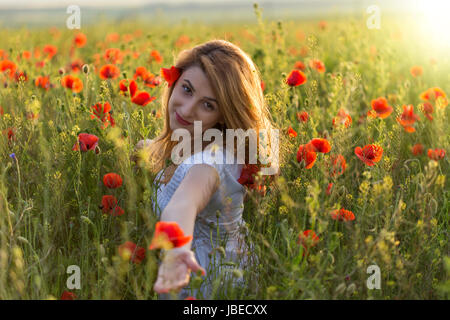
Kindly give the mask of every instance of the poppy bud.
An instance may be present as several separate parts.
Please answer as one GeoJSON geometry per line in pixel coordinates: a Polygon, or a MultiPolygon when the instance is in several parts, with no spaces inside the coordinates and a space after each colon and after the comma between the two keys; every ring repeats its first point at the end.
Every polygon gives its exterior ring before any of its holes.
{"type": "Polygon", "coordinates": [[[65,69],[64,68],[60,68],[58,72],[59,72],[60,75],[64,75],[65,73],[65,69]]]}
{"type": "Polygon", "coordinates": [[[86,64],[85,63],[82,67],[83,73],[88,74],[89,74],[89,66],[86,64]]]}
{"type": "Polygon", "coordinates": [[[7,88],[8,87],[8,83],[6,81],[4,84],[4,88],[7,88]]]}

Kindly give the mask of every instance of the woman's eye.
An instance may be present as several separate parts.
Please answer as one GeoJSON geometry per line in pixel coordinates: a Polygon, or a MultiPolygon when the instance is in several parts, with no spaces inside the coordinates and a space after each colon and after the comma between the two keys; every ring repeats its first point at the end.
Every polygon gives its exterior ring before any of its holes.
{"type": "Polygon", "coordinates": [[[204,104],[206,108],[207,109],[212,111],[213,109],[214,111],[214,106],[207,102],[204,103],[206,104],[204,104]]]}
{"type": "Polygon", "coordinates": [[[182,87],[184,91],[190,93],[191,92],[190,88],[184,85],[182,87]]]}

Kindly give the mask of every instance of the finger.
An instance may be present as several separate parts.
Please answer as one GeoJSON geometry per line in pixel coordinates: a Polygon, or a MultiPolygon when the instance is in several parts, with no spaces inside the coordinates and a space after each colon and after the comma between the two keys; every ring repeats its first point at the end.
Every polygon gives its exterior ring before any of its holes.
{"type": "Polygon", "coordinates": [[[192,254],[191,256],[186,258],[185,261],[186,265],[194,272],[197,272],[199,269],[202,273],[202,275],[205,275],[206,273],[205,269],[200,266],[197,262],[194,256],[192,254]]]}

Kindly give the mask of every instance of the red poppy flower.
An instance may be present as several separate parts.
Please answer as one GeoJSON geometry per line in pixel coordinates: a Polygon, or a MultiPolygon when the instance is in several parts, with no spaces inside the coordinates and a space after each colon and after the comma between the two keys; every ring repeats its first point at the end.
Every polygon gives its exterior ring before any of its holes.
{"type": "Polygon", "coordinates": [[[85,152],[89,150],[93,150],[97,147],[99,138],[97,136],[90,134],[84,133],[80,133],[78,136],[78,143],[77,143],[73,146],[72,150],[77,151],[81,149],[81,151],[85,152]]]}
{"type": "Polygon", "coordinates": [[[415,132],[415,128],[412,126],[419,118],[415,113],[414,115],[413,105],[403,105],[403,112],[400,117],[397,117],[397,121],[404,127],[405,131],[409,132],[410,133],[415,132]]]}
{"type": "Polygon", "coordinates": [[[156,97],[152,97],[149,93],[142,91],[138,91],[132,98],[132,102],[139,105],[144,106],[156,99],[156,97]]]}
{"type": "Polygon", "coordinates": [[[314,59],[310,61],[310,67],[316,70],[320,73],[324,73],[325,71],[325,66],[323,62],[317,59],[314,59]]]}
{"type": "Polygon", "coordinates": [[[16,129],[13,128],[10,128],[3,130],[2,133],[7,136],[9,141],[13,140],[14,139],[15,141],[15,134],[14,130],[16,129]]]}
{"type": "Polygon", "coordinates": [[[79,72],[83,66],[84,64],[84,63],[81,59],[77,59],[72,62],[71,61],[70,68],[73,72],[79,72]]]}
{"type": "Polygon", "coordinates": [[[301,85],[305,83],[306,83],[307,79],[306,75],[301,71],[295,69],[291,71],[286,80],[286,83],[290,86],[292,87],[301,85]]]}
{"type": "Polygon", "coordinates": [[[122,51],[116,48],[109,48],[105,50],[104,57],[105,61],[106,61],[111,64],[118,64],[122,63],[123,57],[122,51]]]}
{"type": "Polygon", "coordinates": [[[265,82],[261,80],[260,86],[261,86],[262,91],[265,91],[265,86],[266,88],[265,83],[265,82]]]}
{"type": "Polygon", "coordinates": [[[115,173],[109,173],[104,175],[103,180],[104,185],[108,188],[110,188],[112,189],[120,187],[122,184],[122,179],[120,175],[115,173]]]}
{"type": "Polygon", "coordinates": [[[161,78],[160,76],[156,76],[149,72],[145,75],[145,76],[143,80],[144,85],[145,85],[148,87],[153,88],[160,85],[161,83],[161,78]]]}
{"type": "Polygon", "coordinates": [[[305,71],[306,67],[304,63],[300,61],[296,61],[294,65],[294,69],[301,70],[301,71],[305,71]]]}
{"type": "Polygon", "coordinates": [[[386,99],[384,97],[380,97],[371,101],[371,105],[374,112],[375,110],[377,116],[383,119],[387,117],[392,113],[393,109],[388,103],[386,99]]]}
{"type": "Polygon", "coordinates": [[[117,198],[111,195],[105,195],[102,197],[102,201],[101,208],[103,213],[105,213],[109,214],[113,216],[120,216],[124,214],[124,210],[119,206],[117,204],[118,201],[117,198]]]}
{"type": "Polygon", "coordinates": [[[38,76],[35,80],[35,85],[36,87],[40,87],[48,91],[51,86],[50,79],[49,81],[49,76],[38,76]]]}
{"type": "Polygon", "coordinates": [[[325,21],[320,21],[319,24],[319,28],[322,30],[324,30],[328,27],[328,23],[325,21]]]}
{"type": "Polygon", "coordinates": [[[134,80],[122,79],[119,83],[119,88],[122,93],[128,93],[129,91],[130,97],[134,97],[135,94],[137,90],[137,85],[135,81],[134,80]]]}
{"type": "Polygon", "coordinates": [[[91,119],[93,119],[96,117],[103,122],[107,121],[107,119],[108,115],[111,110],[111,104],[110,106],[109,102],[105,102],[104,104],[98,103],[92,106],[92,112],[91,119]]]}
{"type": "Polygon", "coordinates": [[[433,160],[437,161],[443,159],[445,156],[445,150],[443,149],[428,149],[428,150],[427,154],[430,159],[433,160]]]}
{"type": "Polygon", "coordinates": [[[428,89],[424,92],[420,94],[420,98],[425,101],[434,102],[439,98],[443,99],[443,106],[445,106],[449,103],[448,102],[446,98],[446,95],[444,91],[438,87],[434,87],[428,89]]]}
{"type": "Polygon", "coordinates": [[[419,144],[415,144],[412,148],[411,150],[413,154],[414,155],[419,155],[423,153],[424,147],[422,144],[418,143],[419,144]]]}
{"type": "Polygon", "coordinates": [[[174,83],[175,83],[180,76],[182,71],[182,69],[173,66],[169,69],[163,68],[161,68],[161,73],[163,77],[167,82],[169,87],[174,83]]]}
{"type": "Polygon", "coordinates": [[[196,298],[192,296],[189,296],[184,299],[185,300],[198,300],[196,298]]]}
{"type": "Polygon", "coordinates": [[[185,236],[183,231],[180,227],[177,222],[163,221],[159,221],[156,225],[154,234],[153,238],[149,247],[150,250],[161,248],[165,249],[169,249],[183,246],[187,243],[192,240],[192,236],[185,236]]]}
{"type": "Polygon", "coordinates": [[[43,47],[43,52],[47,54],[47,58],[50,59],[54,58],[53,57],[57,52],[58,51],[56,46],[51,45],[47,45],[43,47]]]}
{"type": "Polygon", "coordinates": [[[352,119],[351,117],[345,109],[340,109],[338,112],[337,117],[333,118],[332,124],[335,126],[338,124],[343,125],[347,128],[351,125],[352,121],[352,119]]]}
{"type": "Polygon", "coordinates": [[[366,165],[370,166],[373,166],[376,162],[380,161],[383,153],[383,150],[381,146],[380,146],[372,144],[364,146],[364,148],[358,147],[355,148],[355,153],[361,161],[362,160],[366,165]]]}
{"type": "Polygon", "coordinates": [[[423,104],[423,112],[427,118],[431,121],[433,120],[433,118],[432,114],[434,110],[433,106],[430,102],[426,102],[424,103],[423,104]]]}
{"type": "Polygon", "coordinates": [[[179,48],[185,45],[190,43],[190,39],[189,37],[185,35],[182,35],[176,40],[175,45],[175,46],[179,48]]]}
{"type": "Polygon", "coordinates": [[[297,133],[290,125],[287,132],[289,136],[290,137],[292,138],[297,136],[297,133]]]}
{"type": "Polygon", "coordinates": [[[28,77],[25,71],[16,71],[14,77],[16,82],[23,81],[27,81],[28,79],[28,77]]]}
{"type": "Polygon", "coordinates": [[[74,93],[78,93],[82,91],[83,87],[83,82],[78,78],[74,76],[70,75],[65,75],[61,80],[61,85],[66,88],[71,89],[74,93]]]}
{"type": "Polygon", "coordinates": [[[340,154],[333,154],[335,155],[331,155],[329,159],[331,166],[330,164],[331,170],[331,176],[339,176],[343,174],[346,168],[346,161],[344,157],[340,154]]]}
{"type": "Polygon", "coordinates": [[[142,66],[141,66],[137,68],[136,67],[135,73],[133,77],[134,81],[135,80],[139,77],[143,80],[148,72],[146,68],[142,66]]]}
{"type": "Polygon", "coordinates": [[[341,210],[333,210],[331,213],[331,217],[333,220],[346,221],[353,221],[355,218],[354,213],[350,211],[343,208],[339,209],[341,210]]]}
{"type": "Polygon", "coordinates": [[[126,241],[125,243],[119,246],[118,251],[120,256],[125,258],[129,258],[130,261],[136,264],[140,264],[145,258],[146,257],[146,253],[145,248],[137,246],[136,244],[130,241],[126,241]]]}
{"type": "Polygon", "coordinates": [[[304,251],[303,256],[307,253],[309,248],[314,247],[320,240],[319,238],[313,230],[305,230],[304,232],[299,234],[298,238],[297,243],[300,244],[304,247],[304,251]]]}
{"type": "Polygon", "coordinates": [[[2,73],[8,70],[8,76],[11,78],[13,78],[17,67],[15,63],[9,60],[2,60],[4,61],[0,61],[0,73],[2,73]]]}
{"type": "Polygon", "coordinates": [[[76,47],[81,48],[85,46],[87,41],[87,39],[86,35],[82,33],[79,33],[75,35],[74,40],[73,40],[76,47]]]}
{"type": "Polygon", "coordinates": [[[68,291],[63,291],[62,296],[61,294],[60,300],[75,300],[77,297],[75,293],[68,291]]]}
{"type": "Polygon", "coordinates": [[[305,122],[307,122],[309,118],[309,114],[305,111],[301,111],[303,112],[297,112],[296,116],[297,116],[298,121],[305,122]]]}
{"type": "Polygon", "coordinates": [[[7,59],[8,57],[8,55],[6,51],[2,49],[0,49],[0,59],[7,59]]]}
{"type": "Polygon", "coordinates": [[[240,177],[237,181],[241,184],[245,186],[250,186],[254,184],[255,184],[255,176],[260,170],[260,168],[255,164],[246,164],[241,171],[240,177]]]}
{"type": "Polygon", "coordinates": [[[334,184],[333,183],[329,183],[326,189],[326,193],[327,195],[331,195],[331,191],[334,184]]]}
{"type": "Polygon", "coordinates": [[[108,64],[103,66],[102,66],[99,73],[101,79],[105,80],[108,79],[116,79],[120,74],[120,69],[116,66],[113,64],[108,64]]]}
{"type": "Polygon", "coordinates": [[[109,42],[118,42],[120,39],[120,35],[117,33],[111,33],[106,36],[106,41],[109,42]]]}
{"type": "Polygon", "coordinates": [[[297,154],[297,160],[300,164],[303,160],[305,163],[305,168],[308,169],[312,168],[316,160],[317,156],[316,152],[312,150],[311,146],[305,145],[300,145],[297,154]]]}
{"type": "Polygon", "coordinates": [[[150,54],[152,59],[156,61],[158,63],[162,63],[163,59],[160,54],[157,50],[152,50],[150,54]]]}
{"type": "Polygon", "coordinates": [[[411,66],[410,72],[413,77],[417,77],[422,75],[423,73],[423,68],[420,66],[413,66],[412,68],[411,66]]]}
{"type": "Polygon", "coordinates": [[[320,138],[313,138],[308,144],[313,146],[315,151],[318,152],[322,153],[326,153],[330,152],[331,148],[330,144],[326,139],[320,138]]]}
{"type": "Polygon", "coordinates": [[[22,54],[22,58],[27,60],[31,58],[31,52],[29,51],[23,51],[22,54]]]}

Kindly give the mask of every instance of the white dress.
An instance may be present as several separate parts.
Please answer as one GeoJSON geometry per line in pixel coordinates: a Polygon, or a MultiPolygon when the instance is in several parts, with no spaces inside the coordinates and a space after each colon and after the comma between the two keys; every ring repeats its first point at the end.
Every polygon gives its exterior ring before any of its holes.
{"type": "MultiPolygon", "coordinates": [[[[247,255],[248,249],[244,240],[246,228],[242,218],[244,196],[246,191],[245,187],[238,182],[244,164],[236,164],[236,159],[232,154],[233,164],[226,163],[226,152],[223,148],[219,148],[213,153],[207,148],[200,154],[195,154],[181,163],[176,169],[170,181],[165,185],[160,183],[163,172],[159,172],[155,180],[156,200],[153,204],[154,211],[160,219],[161,213],[167,205],[176,190],[190,168],[197,163],[207,163],[216,169],[220,178],[220,185],[204,209],[197,214],[195,224],[191,249],[195,254],[197,261],[206,271],[206,275],[200,287],[200,292],[196,290],[191,290],[190,286],[183,288],[179,294],[178,298],[183,299],[190,295],[198,299],[210,299],[213,289],[222,286],[212,285],[214,281],[219,282],[223,279],[232,279],[234,285],[243,285],[245,280],[241,277],[236,277],[237,273],[233,269],[245,270],[248,259],[247,255]]],[[[158,298],[163,299],[169,298],[168,294],[161,294],[158,298]]]]}

